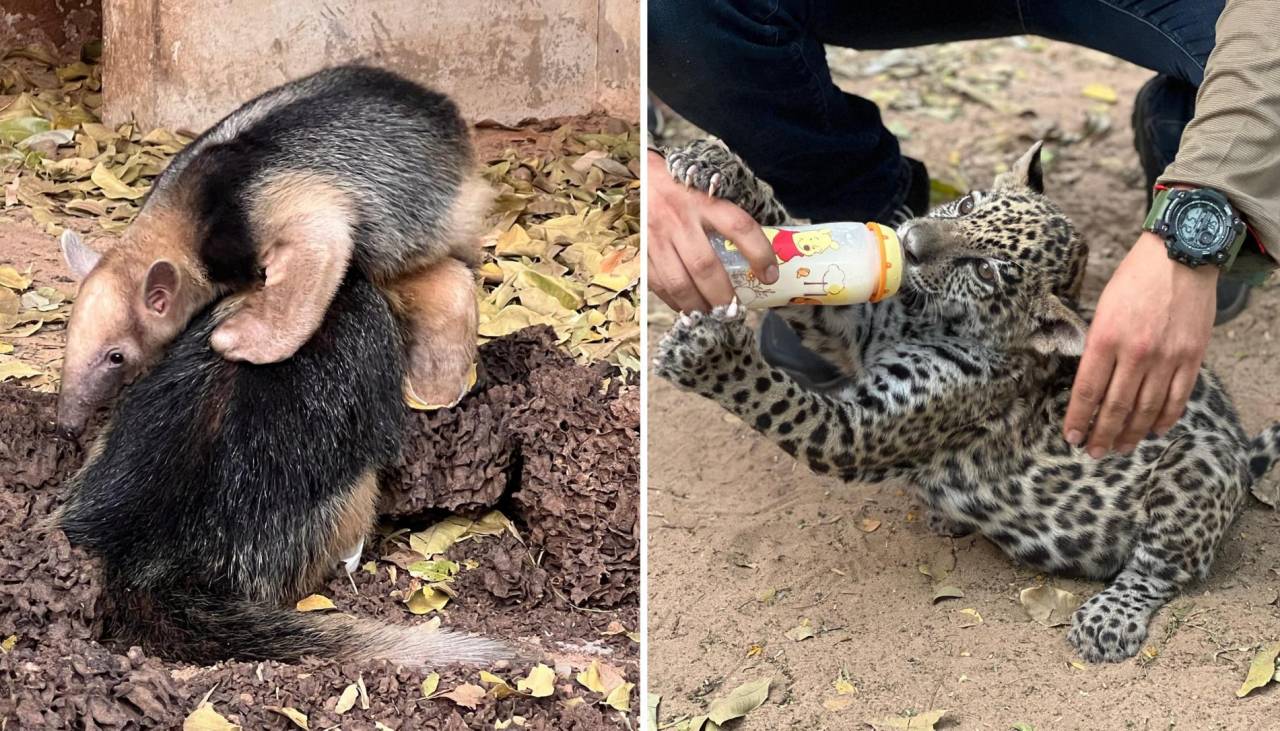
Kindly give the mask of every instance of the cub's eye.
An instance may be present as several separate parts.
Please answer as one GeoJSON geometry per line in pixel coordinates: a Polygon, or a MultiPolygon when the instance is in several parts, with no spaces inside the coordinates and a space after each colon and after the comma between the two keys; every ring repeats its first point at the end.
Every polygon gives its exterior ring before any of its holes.
{"type": "Polygon", "coordinates": [[[985,282],[989,283],[993,283],[996,278],[995,270],[988,260],[975,260],[974,267],[975,271],[978,277],[985,282]]]}
{"type": "Polygon", "coordinates": [[[107,358],[109,363],[114,366],[118,366],[123,364],[125,360],[125,357],[123,353],[119,351],[113,351],[108,354],[107,358]]]}
{"type": "Polygon", "coordinates": [[[960,215],[967,215],[973,211],[975,204],[974,196],[970,193],[960,200],[957,210],[960,215]]]}

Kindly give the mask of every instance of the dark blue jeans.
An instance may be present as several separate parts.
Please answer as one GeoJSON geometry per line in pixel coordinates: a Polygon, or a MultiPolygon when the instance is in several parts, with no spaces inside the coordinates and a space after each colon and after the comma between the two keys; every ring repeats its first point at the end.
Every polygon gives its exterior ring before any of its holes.
{"type": "Polygon", "coordinates": [[[650,0],[648,7],[649,80],[652,91],[678,113],[723,140],[773,186],[780,200],[796,215],[817,220],[881,220],[900,202],[902,161],[896,137],[884,127],[876,104],[836,88],[825,60],[824,44],[861,49],[883,49],[1032,33],[1106,52],[1159,73],[1140,95],[1135,114],[1135,132],[1144,168],[1152,180],[1170,160],[1194,107],[1194,96],[1214,41],[1214,26],[1224,0],[901,0],[886,3],[830,0],[650,0]]]}

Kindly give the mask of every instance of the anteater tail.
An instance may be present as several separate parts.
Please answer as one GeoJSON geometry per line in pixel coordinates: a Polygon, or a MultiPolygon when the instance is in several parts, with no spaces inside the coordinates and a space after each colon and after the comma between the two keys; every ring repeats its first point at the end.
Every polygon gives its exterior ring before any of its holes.
{"type": "Polygon", "coordinates": [[[1254,483],[1262,478],[1275,464],[1280,458],[1280,422],[1269,426],[1251,441],[1249,455],[1249,470],[1254,483]]]}
{"type": "Polygon", "coordinates": [[[107,591],[103,597],[123,597],[124,605],[112,607],[105,614],[104,638],[142,648],[178,660],[208,665],[225,659],[296,661],[308,655],[351,660],[385,659],[401,666],[424,667],[463,664],[487,665],[514,656],[509,647],[484,637],[437,629],[386,624],[340,614],[304,613],[286,607],[273,608],[241,600],[185,594],[166,597],[137,591],[107,591]]]}

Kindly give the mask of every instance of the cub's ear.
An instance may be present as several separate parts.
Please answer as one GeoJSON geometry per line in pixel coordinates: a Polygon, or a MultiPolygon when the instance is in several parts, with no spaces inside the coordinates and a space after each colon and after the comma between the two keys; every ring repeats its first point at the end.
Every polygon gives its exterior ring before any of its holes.
{"type": "Polygon", "coordinates": [[[1038,194],[1043,194],[1044,190],[1043,172],[1041,158],[1042,141],[1038,141],[1012,165],[1010,170],[997,176],[994,187],[1007,189],[1014,188],[1022,188],[1029,189],[1038,194]]]}
{"type": "Polygon", "coordinates": [[[101,257],[100,253],[88,247],[77,233],[69,229],[64,229],[60,239],[60,245],[64,260],[76,279],[83,280],[96,265],[101,257]]]}
{"type": "Polygon", "coordinates": [[[143,296],[146,307],[155,314],[164,315],[172,308],[179,286],[180,281],[177,269],[172,263],[166,260],[156,260],[148,270],[143,288],[143,296]]]}
{"type": "Polygon", "coordinates": [[[1068,307],[1055,295],[1047,295],[1036,308],[1034,315],[1036,326],[1029,339],[1030,346],[1036,351],[1044,355],[1081,356],[1084,350],[1087,326],[1083,319],[1068,307]]]}

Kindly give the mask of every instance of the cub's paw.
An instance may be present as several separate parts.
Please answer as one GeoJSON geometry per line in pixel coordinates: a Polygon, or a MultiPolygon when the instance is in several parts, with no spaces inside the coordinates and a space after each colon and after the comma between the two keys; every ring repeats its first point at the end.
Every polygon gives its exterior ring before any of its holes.
{"type": "Polygon", "coordinates": [[[666,158],[668,170],[675,179],[696,190],[737,203],[740,197],[740,189],[753,178],[741,160],[718,140],[703,139],[694,141],[667,154],[666,158]]]}
{"type": "Polygon", "coordinates": [[[1134,656],[1138,652],[1147,636],[1146,619],[1132,613],[1126,608],[1136,605],[1132,602],[1124,601],[1111,591],[1104,590],[1085,601],[1074,613],[1072,627],[1068,634],[1068,640],[1086,661],[1093,663],[1122,661],[1134,656]]]}
{"type": "Polygon", "coordinates": [[[974,532],[976,528],[971,524],[954,520],[935,510],[928,510],[926,520],[927,527],[932,534],[944,537],[960,537],[968,535],[974,532]]]}
{"type": "Polygon", "coordinates": [[[714,308],[710,313],[697,312],[680,314],[675,323],[658,345],[654,366],[656,374],[688,388],[696,388],[719,373],[732,371],[753,348],[752,334],[744,320],[744,308],[735,300],[728,305],[714,308]]]}

